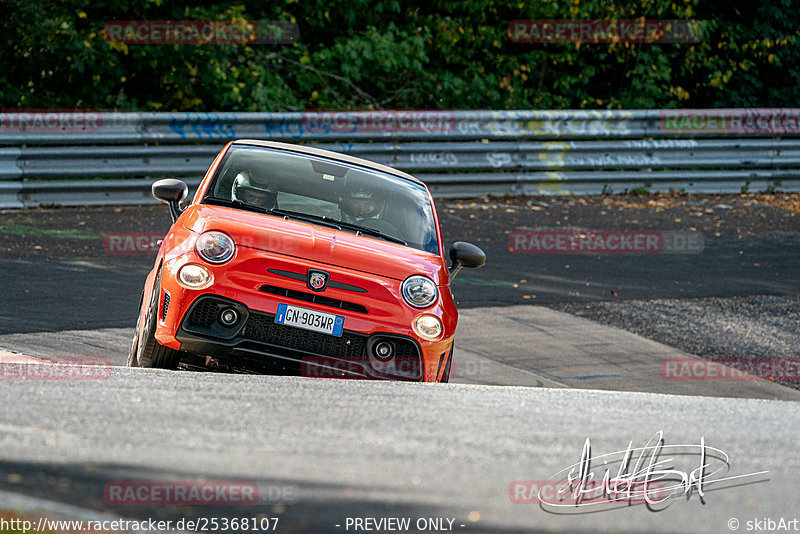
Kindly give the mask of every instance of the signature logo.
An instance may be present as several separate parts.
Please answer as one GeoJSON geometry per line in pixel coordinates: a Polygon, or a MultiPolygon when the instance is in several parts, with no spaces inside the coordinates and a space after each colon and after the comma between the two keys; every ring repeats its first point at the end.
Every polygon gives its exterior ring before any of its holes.
{"type": "Polygon", "coordinates": [[[586,439],[579,461],[552,476],[550,481],[558,481],[552,491],[538,490],[537,500],[545,511],[558,514],[583,513],[621,505],[644,504],[653,511],[661,510],[672,504],[671,499],[683,496],[687,499],[696,494],[701,503],[705,505],[706,492],[742,484],[742,479],[750,479],[749,483],[763,482],[768,471],[762,471],[735,475],[731,474],[731,463],[727,453],[721,449],[707,445],[703,436],[697,444],[664,445],[663,430],[655,433],[643,447],[634,447],[631,440],[626,449],[601,455],[593,456],[590,438],[586,439]]]}
{"type": "Polygon", "coordinates": [[[322,291],[325,289],[328,279],[329,275],[322,271],[318,271],[310,270],[308,273],[307,284],[308,288],[314,291],[322,291]]]}

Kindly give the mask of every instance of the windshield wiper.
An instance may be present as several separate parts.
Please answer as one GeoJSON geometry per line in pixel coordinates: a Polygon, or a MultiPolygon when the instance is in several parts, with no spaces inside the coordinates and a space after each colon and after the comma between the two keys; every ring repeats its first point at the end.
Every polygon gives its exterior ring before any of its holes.
{"type": "Polygon", "coordinates": [[[333,221],[338,225],[344,228],[350,229],[362,234],[380,238],[392,242],[407,246],[407,242],[399,238],[382,232],[377,230],[352,223],[349,223],[344,221],[334,220],[326,217],[326,219],[333,221]]]}
{"type": "Polygon", "coordinates": [[[264,212],[272,215],[281,216],[285,218],[291,218],[340,230],[342,229],[339,222],[329,217],[311,215],[299,212],[281,209],[277,208],[273,208],[264,212]]]}
{"type": "Polygon", "coordinates": [[[213,197],[208,197],[203,200],[204,202],[212,204],[235,208],[262,213],[268,213],[267,209],[257,205],[244,202],[240,200],[231,200],[213,197]]]}
{"type": "Polygon", "coordinates": [[[311,215],[282,209],[275,208],[267,212],[271,214],[281,215],[331,227],[339,230],[346,229],[355,231],[359,233],[379,238],[407,246],[407,243],[401,239],[374,229],[324,216],[311,215]]]}

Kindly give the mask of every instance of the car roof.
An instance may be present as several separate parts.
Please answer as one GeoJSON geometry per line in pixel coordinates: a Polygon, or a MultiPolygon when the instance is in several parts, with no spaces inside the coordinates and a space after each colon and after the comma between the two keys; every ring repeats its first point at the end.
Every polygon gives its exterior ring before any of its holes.
{"type": "Polygon", "coordinates": [[[277,149],[287,151],[331,159],[360,166],[390,174],[416,183],[424,185],[422,181],[402,171],[377,163],[367,160],[331,151],[303,145],[278,142],[247,139],[239,139],[233,141],[233,145],[246,145],[277,149]]]}

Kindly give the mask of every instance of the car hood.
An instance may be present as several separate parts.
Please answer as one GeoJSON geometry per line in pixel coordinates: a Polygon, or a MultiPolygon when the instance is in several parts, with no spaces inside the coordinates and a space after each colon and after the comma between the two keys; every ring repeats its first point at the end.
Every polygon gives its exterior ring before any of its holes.
{"type": "Polygon", "coordinates": [[[191,206],[184,211],[179,222],[192,231],[199,233],[211,230],[218,230],[230,235],[238,246],[247,247],[369,273],[380,277],[402,280],[414,274],[425,274],[439,286],[448,280],[446,266],[441,257],[424,251],[378,239],[300,221],[225,207],[199,204],[191,206]]]}

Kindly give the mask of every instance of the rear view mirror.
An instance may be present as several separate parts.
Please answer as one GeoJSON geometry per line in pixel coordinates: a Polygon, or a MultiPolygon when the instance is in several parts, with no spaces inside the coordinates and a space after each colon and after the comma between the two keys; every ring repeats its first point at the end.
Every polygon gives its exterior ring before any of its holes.
{"type": "Polygon", "coordinates": [[[452,262],[450,269],[450,273],[451,279],[455,278],[462,267],[478,268],[484,265],[486,260],[486,255],[480,248],[470,243],[464,242],[455,242],[451,247],[449,251],[449,255],[452,262]]]}
{"type": "Polygon", "coordinates": [[[175,179],[164,179],[156,181],[152,184],[151,189],[153,197],[169,205],[173,222],[176,221],[181,212],[180,203],[188,196],[188,187],[183,181],[175,179]]]}

